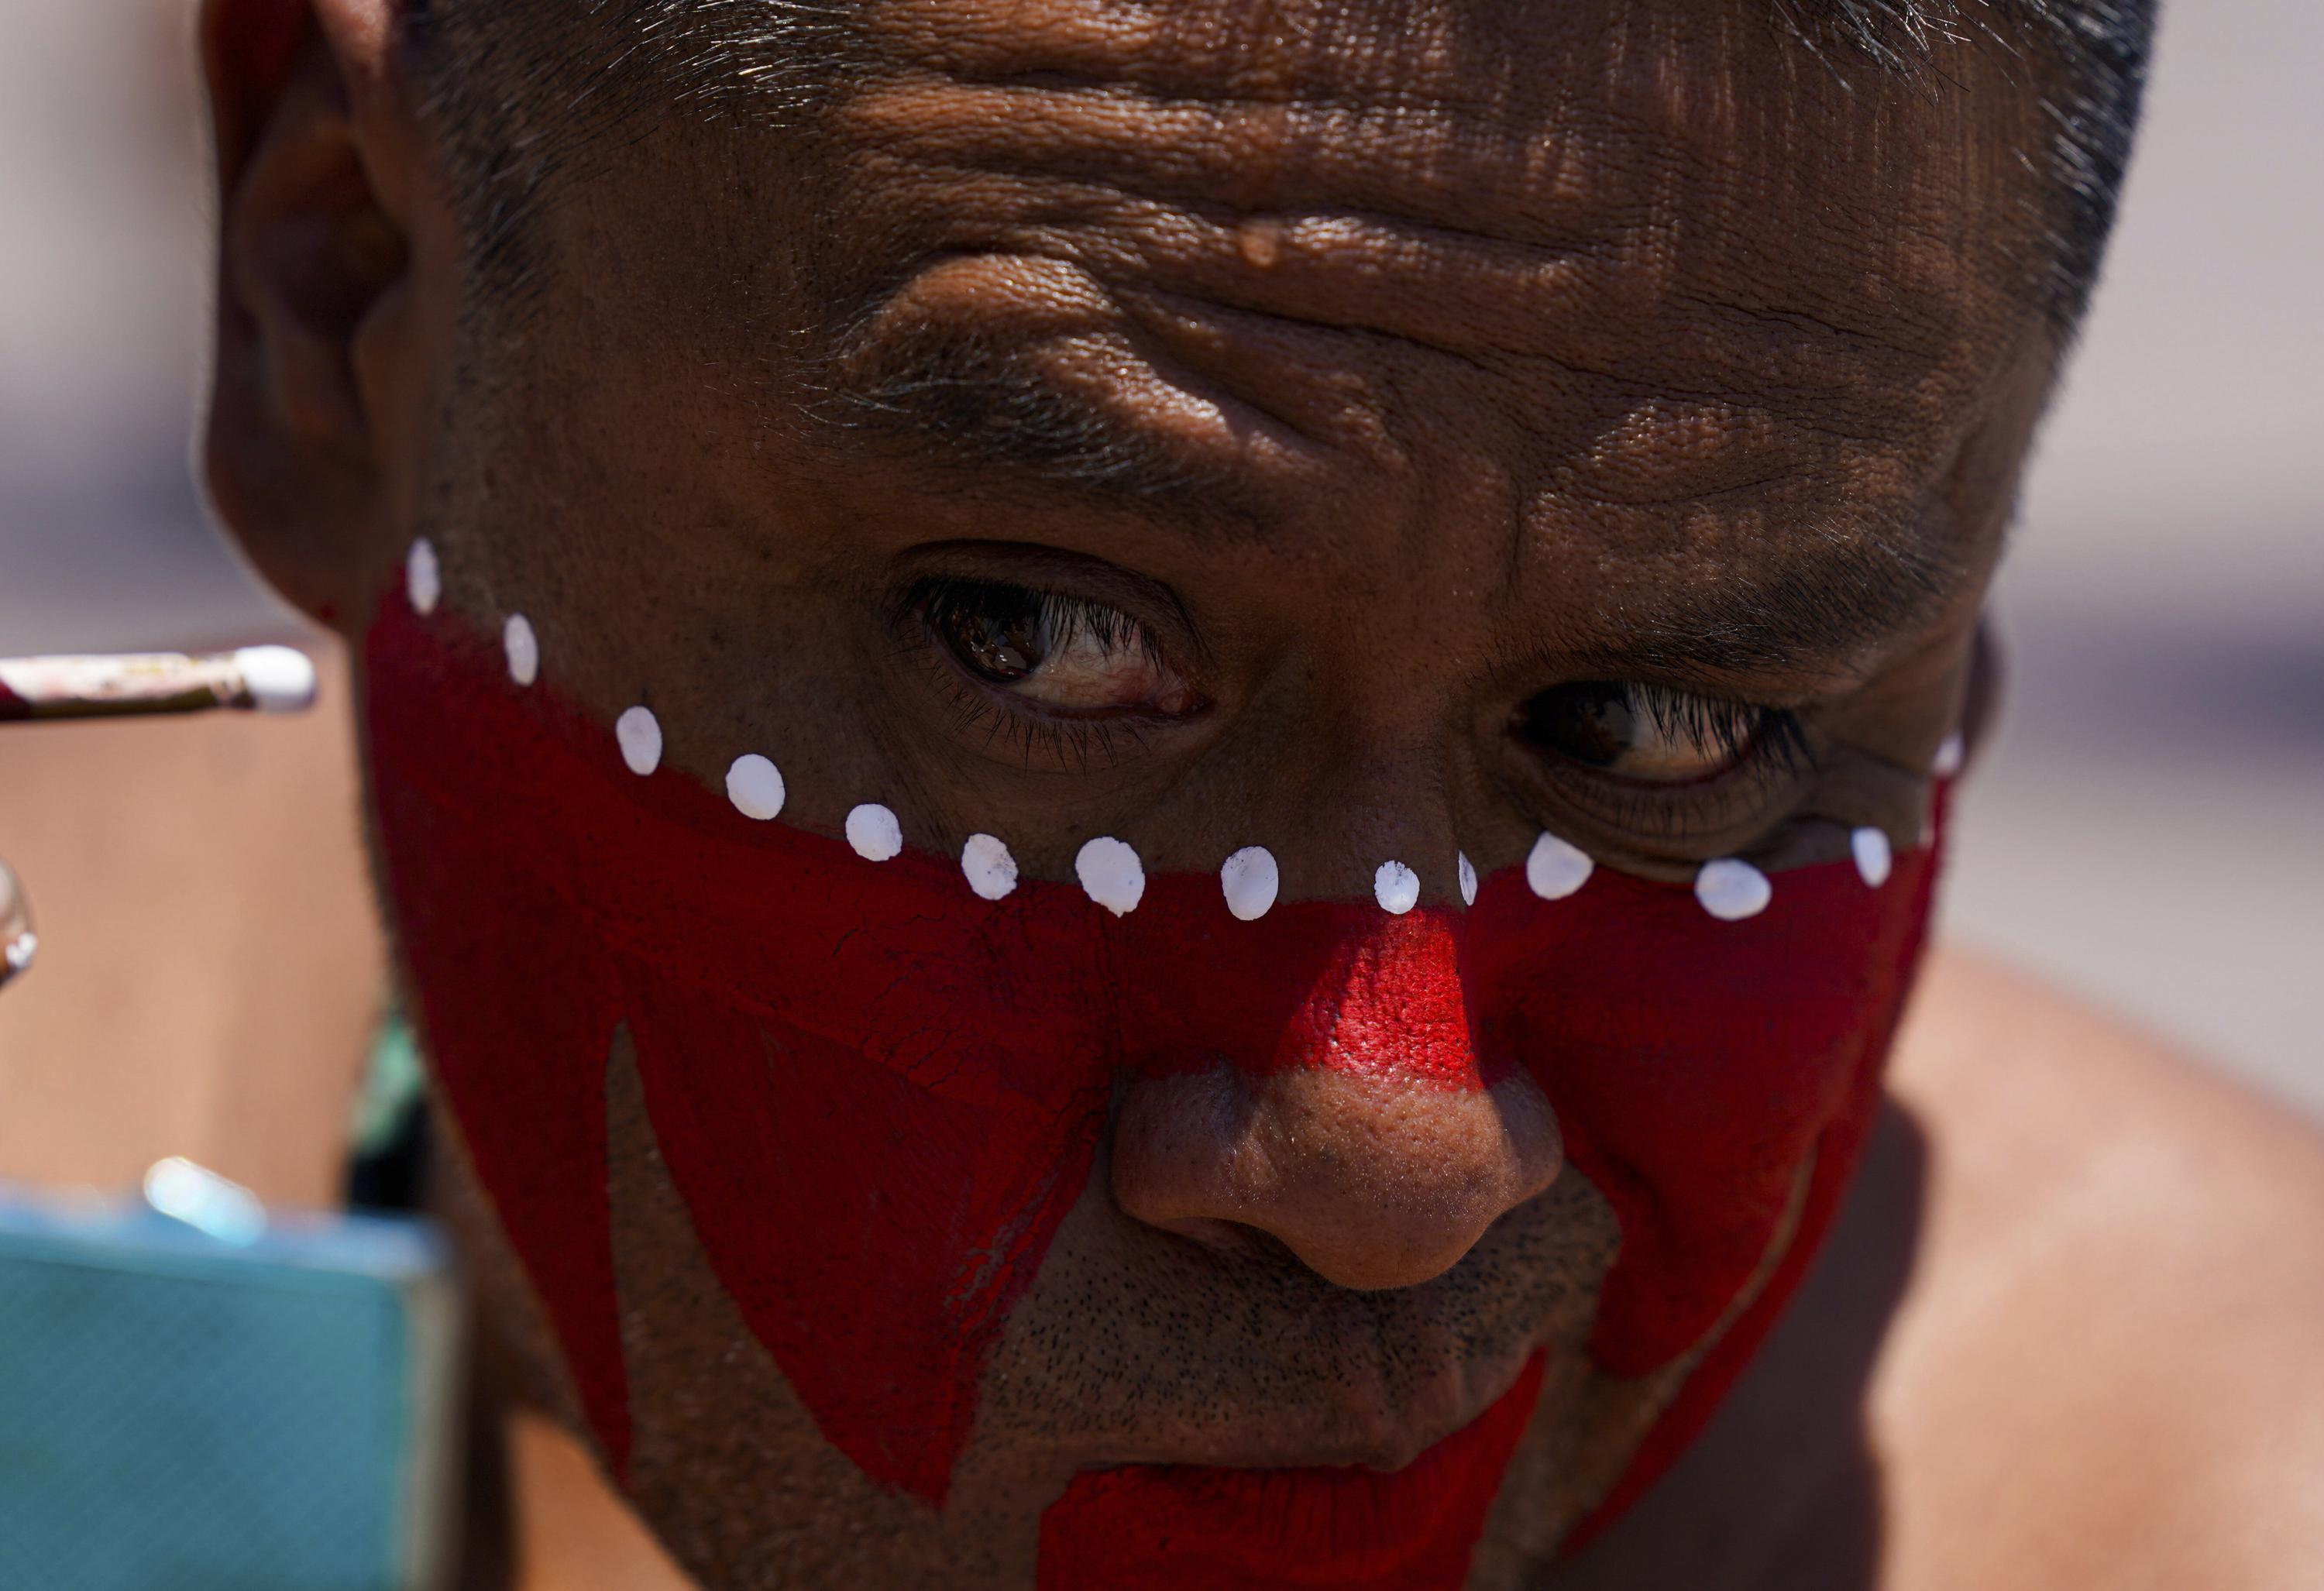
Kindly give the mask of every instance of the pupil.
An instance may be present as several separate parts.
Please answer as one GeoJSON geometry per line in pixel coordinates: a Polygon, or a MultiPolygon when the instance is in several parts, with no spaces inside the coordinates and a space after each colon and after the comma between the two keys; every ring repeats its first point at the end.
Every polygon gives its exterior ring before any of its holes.
{"type": "Polygon", "coordinates": [[[1032,593],[994,590],[982,598],[973,609],[948,613],[945,628],[958,655],[973,671],[998,684],[1019,681],[1033,674],[1046,659],[1047,648],[1042,640],[1040,602],[1032,593]]]}
{"type": "Polygon", "coordinates": [[[1609,768],[1636,748],[1639,725],[1627,685],[1610,682],[1590,682],[1560,686],[1535,697],[1523,708],[1523,732],[1533,740],[1582,764],[1595,768],[1609,768]]]}

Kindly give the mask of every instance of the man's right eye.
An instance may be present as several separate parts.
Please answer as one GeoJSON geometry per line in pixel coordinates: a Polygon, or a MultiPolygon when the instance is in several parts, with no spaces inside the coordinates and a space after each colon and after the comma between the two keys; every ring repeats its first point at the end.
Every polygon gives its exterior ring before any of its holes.
{"type": "Polygon", "coordinates": [[[1061,718],[1097,718],[1130,715],[1180,718],[1201,709],[1201,697],[1167,662],[1144,626],[1118,609],[1084,599],[997,583],[938,579],[921,582],[913,603],[930,638],[973,679],[1000,695],[1061,718]]]}

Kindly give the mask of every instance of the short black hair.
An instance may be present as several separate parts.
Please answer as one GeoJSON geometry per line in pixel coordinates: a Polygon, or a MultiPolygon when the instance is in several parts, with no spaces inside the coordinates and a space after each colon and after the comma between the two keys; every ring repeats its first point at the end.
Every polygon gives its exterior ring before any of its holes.
{"type": "Polygon", "coordinates": [[[2022,56],[2043,78],[2042,115],[2051,129],[2048,148],[2036,163],[2046,182],[2048,265],[2043,304],[2063,342],[2078,327],[2097,280],[2115,221],[2146,85],[2155,19],[2155,0],[1769,0],[1779,23],[1843,72],[1854,62],[1912,80],[1925,75],[1939,42],[1971,37],[2022,56]]]}
{"type": "MultiPolygon", "coordinates": [[[[501,301],[522,298],[544,265],[528,225],[553,179],[587,159],[638,112],[743,115],[753,121],[805,124],[862,62],[847,0],[406,0],[402,41],[459,193],[471,261],[483,290],[501,301]]],[[[1771,24],[1798,39],[1853,89],[1926,85],[1941,43],[1978,40],[2015,59],[2039,82],[2048,147],[2024,154],[2037,178],[2043,251],[2040,300],[2062,348],[2086,311],[2115,220],[2147,77],[2156,0],[1768,0],[1771,24]]]]}
{"type": "Polygon", "coordinates": [[[407,0],[399,18],[401,50],[424,97],[423,113],[446,157],[478,288],[499,301],[524,299],[544,263],[530,224],[552,182],[596,159],[638,115],[742,115],[760,123],[807,122],[861,61],[847,0],[407,0]]]}

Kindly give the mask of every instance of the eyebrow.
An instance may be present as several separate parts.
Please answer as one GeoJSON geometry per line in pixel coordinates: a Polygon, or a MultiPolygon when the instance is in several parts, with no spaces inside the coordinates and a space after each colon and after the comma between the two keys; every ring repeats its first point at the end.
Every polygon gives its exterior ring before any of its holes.
{"type": "Polygon", "coordinates": [[[1805,546],[1765,567],[1731,569],[1715,590],[1683,599],[1638,626],[1618,644],[1584,653],[1591,660],[1654,667],[1676,674],[1723,676],[1780,669],[1840,675],[1856,657],[1914,630],[1935,615],[1969,579],[1971,570],[1915,512],[1904,512],[1852,527],[1830,513],[1802,521],[1805,546]]]}
{"type": "Polygon", "coordinates": [[[1214,526],[1222,519],[1252,519],[1250,491],[1065,390],[1028,364],[1018,350],[995,338],[975,335],[931,336],[879,345],[856,359],[826,363],[829,379],[813,384],[806,412],[835,442],[884,444],[949,470],[978,469],[1214,526]]]}
{"type": "MultiPolygon", "coordinates": [[[[888,446],[954,474],[965,470],[1095,501],[1203,536],[1252,534],[1279,517],[1264,495],[1057,385],[1001,339],[973,334],[912,337],[879,344],[813,391],[808,415],[837,444],[888,446]]],[[[1584,659],[1701,677],[1781,670],[1843,673],[1846,660],[1904,633],[1933,614],[1969,576],[1969,569],[1924,521],[1923,501],[1893,510],[1853,515],[1828,510],[1799,521],[1798,542],[1762,567],[1729,569],[1717,590],[1678,601],[1613,645],[1580,653],[1584,659]]]]}

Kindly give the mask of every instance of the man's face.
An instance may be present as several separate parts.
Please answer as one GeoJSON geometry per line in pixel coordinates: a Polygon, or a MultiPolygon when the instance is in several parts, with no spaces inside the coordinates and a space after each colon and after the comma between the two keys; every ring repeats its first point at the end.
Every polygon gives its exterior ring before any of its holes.
{"type": "Polygon", "coordinates": [[[452,325],[463,270],[446,225],[416,227],[414,332],[441,379],[388,480],[406,535],[377,548],[364,682],[384,875],[455,1124],[588,1421],[653,1522],[710,1583],[1149,1583],[1108,1565],[1164,1552],[1152,1584],[1452,1584],[1517,1574],[1684,1439],[1792,1283],[1843,1182],[1927,909],[1933,765],[1960,716],[1975,612],[2047,370],[2016,153],[2029,97],[1964,54],[1941,96],[1839,78],[1745,5],[1418,7],[887,4],[859,15],[861,70],[788,129],[672,115],[569,167],[540,217],[535,282],[452,325]]]}

